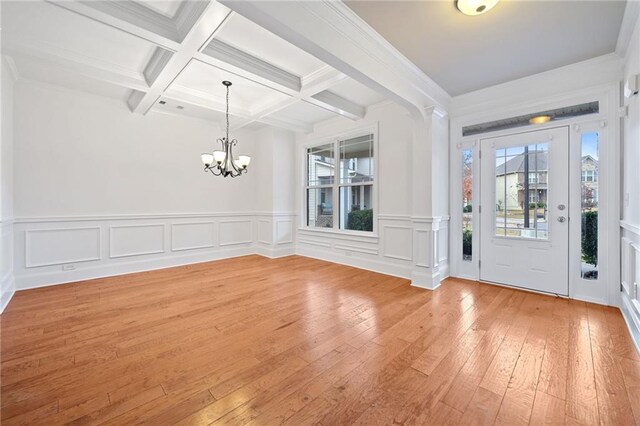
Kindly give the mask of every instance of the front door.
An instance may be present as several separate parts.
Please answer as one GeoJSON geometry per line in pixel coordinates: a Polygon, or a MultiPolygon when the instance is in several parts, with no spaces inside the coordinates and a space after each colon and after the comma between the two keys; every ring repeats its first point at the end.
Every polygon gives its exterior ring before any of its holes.
{"type": "Polygon", "coordinates": [[[568,269],[569,215],[568,209],[569,185],[569,132],[567,127],[535,131],[481,140],[481,191],[480,280],[568,296],[568,269]]]}

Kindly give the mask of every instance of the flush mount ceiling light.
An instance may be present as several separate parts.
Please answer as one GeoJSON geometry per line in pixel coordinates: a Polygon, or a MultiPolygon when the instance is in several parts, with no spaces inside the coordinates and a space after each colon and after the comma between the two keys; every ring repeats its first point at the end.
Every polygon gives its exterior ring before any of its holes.
{"type": "Polygon", "coordinates": [[[472,16],[477,15],[483,14],[491,9],[497,4],[499,0],[457,0],[456,3],[457,8],[464,14],[472,16]]]}
{"type": "Polygon", "coordinates": [[[536,116],[529,119],[529,123],[532,124],[543,124],[549,122],[551,119],[552,118],[548,115],[539,115],[541,116],[536,116]]]}
{"type": "Polygon", "coordinates": [[[233,84],[228,81],[221,82],[226,88],[226,136],[217,140],[222,146],[222,150],[213,152],[212,154],[206,153],[200,155],[205,167],[205,172],[211,172],[214,176],[235,177],[247,172],[247,168],[251,160],[250,156],[240,155],[237,160],[233,158],[232,148],[238,143],[236,139],[230,140],[229,135],[229,87],[233,84]]]}

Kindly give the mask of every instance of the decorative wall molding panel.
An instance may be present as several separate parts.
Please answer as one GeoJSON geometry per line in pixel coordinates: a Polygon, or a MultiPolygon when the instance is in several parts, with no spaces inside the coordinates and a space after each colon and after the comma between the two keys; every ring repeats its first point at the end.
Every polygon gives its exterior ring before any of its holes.
{"type": "MultiPolygon", "coordinates": [[[[15,277],[15,288],[22,289],[65,283],[213,260],[229,257],[253,254],[276,257],[294,254],[295,250],[294,214],[285,212],[266,213],[240,212],[207,214],[201,213],[166,215],[127,215],[29,218],[18,218],[13,225],[14,238],[6,243],[15,254],[13,273],[2,275],[2,300],[8,300],[8,294],[13,291],[14,282],[5,276],[15,277]],[[263,228],[261,239],[274,243],[266,244],[258,240],[258,229],[263,228]]],[[[3,242],[9,225],[3,224],[3,242]]]]}
{"type": "Polygon", "coordinates": [[[165,224],[141,224],[139,225],[126,225],[110,226],[109,231],[109,245],[110,249],[109,254],[111,258],[135,256],[162,253],[165,251],[165,224]]]}
{"type": "Polygon", "coordinates": [[[26,241],[25,246],[25,266],[29,268],[99,260],[101,256],[101,229],[97,227],[67,228],[60,228],[29,230],[25,232],[26,241]]]}
{"type": "Polygon", "coordinates": [[[177,251],[190,250],[215,247],[215,222],[185,222],[183,223],[175,223],[171,225],[171,251],[177,251]]]}
{"type": "Polygon", "coordinates": [[[13,245],[13,232],[14,224],[12,220],[0,221],[0,252],[1,256],[0,261],[0,313],[2,313],[11,299],[15,291],[15,286],[13,266],[13,254],[14,250],[13,245]]]}
{"type": "Polygon", "coordinates": [[[637,227],[629,226],[631,224],[621,222],[621,226],[623,233],[621,240],[621,294],[622,302],[620,307],[631,334],[640,352],[640,230],[636,230],[637,227]]]}
{"type": "Polygon", "coordinates": [[[224,220],[219,222],[219,246],[226,246],[246,244],[251,244],[253,241],[253,225],[251,220],[224,220]]]}
{"type": "Polygon", "coordinates": [[[414,285],[429,289],[435,289],[442,280],[448,276],[448,218],[419,218],[414,223],[410,216],[396,215],[378,215],[378,227],[381,231],[381,236],[367,235],[354,235],[331,231],[302,229],[298,229],[298,236],[295,253],[302,255],[410,279],[414,285]],[[434,221],[439,224],[439,231],[434,232],[430,226],[434,221]],[[433,262],[433,256],[438,256],[437,260],[433,262]]]}

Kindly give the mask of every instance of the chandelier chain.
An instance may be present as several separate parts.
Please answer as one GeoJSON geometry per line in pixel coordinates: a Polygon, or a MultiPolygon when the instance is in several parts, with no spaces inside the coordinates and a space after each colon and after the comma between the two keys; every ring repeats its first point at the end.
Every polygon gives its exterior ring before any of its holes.
{"type": "Polygon", "coordinates": [[[226,85],[226,138],[228,142],[229,140],[229,87],[230,86],[226,85]]]}

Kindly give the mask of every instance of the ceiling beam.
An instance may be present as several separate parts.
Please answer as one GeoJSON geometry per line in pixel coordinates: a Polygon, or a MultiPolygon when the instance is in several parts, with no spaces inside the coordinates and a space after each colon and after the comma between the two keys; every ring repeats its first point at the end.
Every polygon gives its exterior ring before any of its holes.
{"type": "Polygon", "coordinates": [[[45,68],[56,68],[120,86],[129,89],[141,91],[149,90],[143,74],[98,60],[47,44],[23,41],[17,43],[4,41],[3,53],[12,55],[17,58],[24,58],[37,61],[45,68]]]}
{"type": "MultiPolygon", "coordinates": [[[[216,59],[215,63],[207,58],[205,59],[209,64],[223,68],[227,68],[229,64],[237,70],[243,70],[243,71],[267,81],[269,86],[283,92],[290,94],[299,92],[301,88],[301,82],[299,77],[223,42],[219,40],[212,39],[210,43],[202,50],[200,60],[204,56],[216,59]]],[[[232,70],[226,69],[228,71],[233,72],[232,70]]]]}
{"type": "Polygon", "coordinates": [[[156,45],[172,51],[178,50],[180,43],[178,30],[172,20],[136,2],[128,1],[80,1],[58,0],[46,0],[50,3],[123,31],[148,41],[156,45]]]}
{"type": "Polygon", "coordinates": [[[235,124],[233,127],[234,131],[254,122],[259,121],[266,117],[290,106],[301,100],[309,99],[314,95],[321,92],[347,78],[346,75],[328,66],[324,67],[301,79],[301,88],[299,92],[292,93],[290,98],[277,102],[258,111],[254,111],[251,116],[235,124]]]}
{"type": "Polygon", "coordinates": [[[342,1],[313,1],[295,0],[284,2],[267,2],[256,0],[237,1],[231,0],[219,0],[226,6],[273,33],[390,99],[413,110],[422,111],[425,107],[434,106],[447,110],[452,98],[439,86],[367,24],[342,1]]]}
{"type": "Polygon", "coordinates": [[[225,7],[216,2],[210,2],[187,33],[176,51],[168,57],[168,53],[161,52],[154,56],[149,64],[152,68],[144,75],[155,76],[145,96],[130,103],[133,112],[137,113],[146,114],[155,103],[193,58],[196,53],[205,46],[208,42],[222,26],[229,16],[231,12],[225,7]]]}
{"type": "Polygon", "coordinates": [[[353,120],[364,118],[366,108],[348,100],[328,90],[323,91],[318,93],[305,100],[310,103],[353,120]]]}

